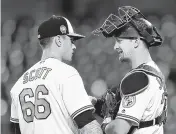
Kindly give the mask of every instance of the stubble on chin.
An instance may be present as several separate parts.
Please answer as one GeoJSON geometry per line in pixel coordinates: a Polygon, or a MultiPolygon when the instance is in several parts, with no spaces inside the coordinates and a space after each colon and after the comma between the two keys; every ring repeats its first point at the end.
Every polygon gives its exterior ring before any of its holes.
{"type": "Polygon", "coordinates": [[[119,57],[119,61],[123,63],[124,62],[129,62],[131,60],[127,59],[129,58],[119,57]]]}

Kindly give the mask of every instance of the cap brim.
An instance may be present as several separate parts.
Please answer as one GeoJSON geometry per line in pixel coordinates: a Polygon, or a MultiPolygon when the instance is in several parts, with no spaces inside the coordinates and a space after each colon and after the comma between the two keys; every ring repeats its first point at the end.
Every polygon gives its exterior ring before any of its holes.
{"type": "Polygon", "coordinates": [[[78,40],[84,38],[86,36],[75,33],[68,33],[70,34],[66,34],[69,36],[73,38],[75,39],[73,40],[78,40]]]}

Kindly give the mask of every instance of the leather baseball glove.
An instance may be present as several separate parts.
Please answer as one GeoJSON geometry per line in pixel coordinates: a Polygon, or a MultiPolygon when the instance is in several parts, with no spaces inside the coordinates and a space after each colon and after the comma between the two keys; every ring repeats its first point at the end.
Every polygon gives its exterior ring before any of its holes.
{"type": "Polygon", "coordinates": [[[119,90],[116,89],[118,88],[110,88],[112,89],[108,89],[100,99],[97,99],[97,101],[95,105],[94,106],[96,110],[95,111],[96,114],[105,119],[106,118],[112,117],[111,118],[112,120],[115,119],[117,113],[119,109],[121,99],[119,90]],[[117,90],[113,92],[113,89],[115,89],[117,90]]]}

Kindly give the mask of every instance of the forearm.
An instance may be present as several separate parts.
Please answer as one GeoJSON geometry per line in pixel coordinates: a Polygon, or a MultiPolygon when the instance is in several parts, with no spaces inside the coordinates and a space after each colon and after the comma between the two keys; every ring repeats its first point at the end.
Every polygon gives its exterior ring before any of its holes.
{"type": "Polygon", "coordinates": [[[109,123],[105,128],[105,133],[108,134],[127,134],[129,131],[131,127],[130,121],[129,123],[128,121],[123,119],[118,118],[114,120],[109,123]]]}
{"type": "Polygon", "coordinates": [[[84,126],[81,130],[80,128],[80,134],[103,134],[102,130],[99,123],[95,120],[93,120],[93,121],[84,126]]]}
{"type": "Polygon", "coordinates": [[[105,132],[107,134],[120,134],[116,132],[118,131],[115,130],[115,126],[114,128],[111,124],[107,124],[109,125],[106,125],[105,132]]]}

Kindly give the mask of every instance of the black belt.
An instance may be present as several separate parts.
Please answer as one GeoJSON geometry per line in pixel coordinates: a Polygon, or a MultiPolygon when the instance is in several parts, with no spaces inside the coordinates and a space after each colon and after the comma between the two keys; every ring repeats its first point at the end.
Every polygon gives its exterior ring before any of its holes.
{"type": "Polygon", "coordinates": [[[157,125],[161,125],[163,123],[164,125],[166,120],[165,111],[163,111],[161,115],[154,119],[149,121],[141,121],[139,124],[139,126],[132,126],[128,133],[128,134],[132,134],[135,129],[138,129],[152,126],[157,125]]]}
{"type": "Polygon", "coordinates": [[[141,121],[139,125],[138,129],[141,128],[148,127],[156,125],[161,125],[163,121],[162,120],[162,116],[158,116],[158,117],[152,120],[143,122],[141,121]]]}
{"type": "Polygon", "coordinates": [[[134,130],[137,129],[148,127],[156,125],[162,125],[160,124],[164,123],[163,118],[163,114],[161,114],[161,115],[154,119],[149,121],[145,121],[143,122],[142,120],[139,124],[139,126],[132,126],[129,131],[128,134],[133,134],[134,130]]]}
{"type": "Polygon", "coordinates": [[[137,126],[138,130],[140,128],[148,127],[156,125],[161,125],[162,123],[165,124],[167,117],[167,111],[165,110],[163,110],[162,114],[154,119],[149,121],[142,121],[140,122],[138,128],[137,126]]]}

